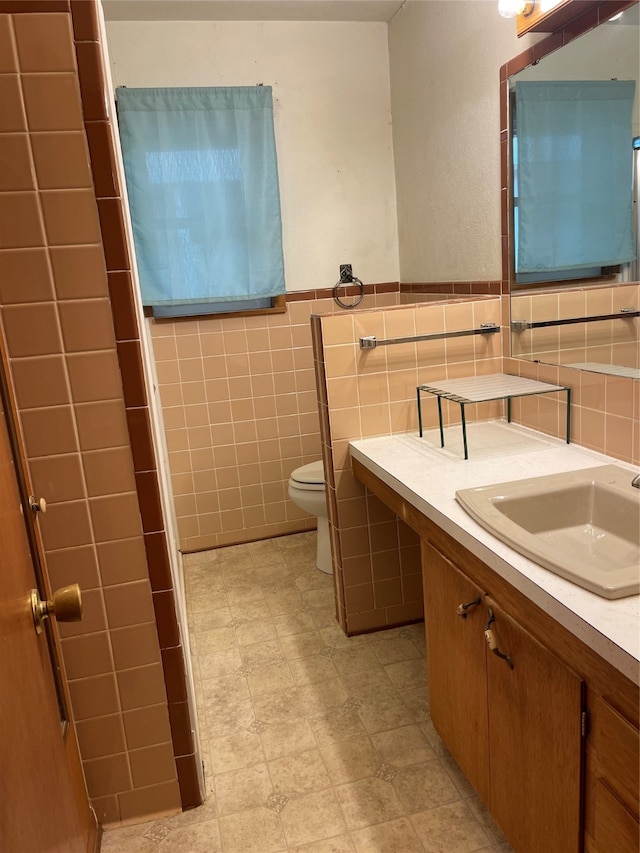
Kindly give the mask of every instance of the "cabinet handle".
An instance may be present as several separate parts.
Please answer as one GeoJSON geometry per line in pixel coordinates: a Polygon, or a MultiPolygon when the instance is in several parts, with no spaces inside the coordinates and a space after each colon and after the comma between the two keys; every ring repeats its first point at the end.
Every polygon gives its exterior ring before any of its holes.
{"type": "Polygon", "coordinates": [[[473,600],[466,603],[460,603],[456,609],[456,612],[461,618],[466,619],[468,615],[466,611],[473,607],[478,606],[481,602],[481,597],[478,597],[473,600]]]}
{"type": "Polygon", "coordinates": [[[489,617],[484,632],[486,641],[490,650],[498,657],[505,660],[510,669],[514,669],[513,659],[507,654],[500,651],[494,633],[491,628],[491,626],[495,621],[495,617],[491,609],[489,609],[489,617]]]}

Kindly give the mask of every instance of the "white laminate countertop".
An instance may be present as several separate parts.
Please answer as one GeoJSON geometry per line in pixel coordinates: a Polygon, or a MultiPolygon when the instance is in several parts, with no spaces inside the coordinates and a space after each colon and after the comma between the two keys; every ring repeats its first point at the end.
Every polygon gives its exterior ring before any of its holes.
{"type": "Polygon", "coordinates": [[[469,460],[462,459],[458,435],[461,427],[451,427],[445,432],[446,447],[441,451],[436,435],[427,432],[423,439],[412,433],[350,441],[351,455],[422,513],[434,522],[636,684],[640,684],[640,595],[610,601],[561,578],[513,550],[475,522],[456,501],[454,493],[458,490],[613,463],[629,469],[630,478],[637,472],[632,466],[576,445],[571,445],[516,425],[497,421],[468,424],[469,460]]]}

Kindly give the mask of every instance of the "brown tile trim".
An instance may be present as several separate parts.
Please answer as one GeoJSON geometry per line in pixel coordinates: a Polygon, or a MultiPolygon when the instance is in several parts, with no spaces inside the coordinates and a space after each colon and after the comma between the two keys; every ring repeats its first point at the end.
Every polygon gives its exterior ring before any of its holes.
{"type": "Polygon", "coordinates": [[[126,415],[135,472],[156,470],[156,462],[148,407],[126,408],[126,415]]]}
{"type": "Polygon", "coordinates": [[[130,270],[131,266],[127,244],[127,240],[124,219],[123,207],[121,198],[98,198],[97,202],[99,219],[107,271],[130,270]]]}
{"type": "Polygon", "coordinates": [[[110,123],[104,121],[86,121],[85,128],[89,148],[96,198],[112,198],[120,195],[120,188],[117,175],[117,171],[114,152],[112,144],[110,123]]]}
{"type": "Polygon", "coordinates": [[[171,648],[165,648],[161,650],[162,663],[168,703],[173,704],[187,701],[186,673],[184,659],[184,651],[183,646],[179,645],[171,648]]]}
{"type": "Polygon", "coordinates": [[[163,591],[153,592],[152,596],[159,642],[161,650],[167,648],[178,646],[180,642],[180,638],[176,615],[176,609],[173,589],[163,591]]]}
{"type": "MultiPolygon", "coordinates": [[[[333,288],[322,288],[322,289],[298,291],[290,291],[286,293],[286,302],[303,301],[312,301],[322,299],[333,298],[333,288]]],[[[392,292],[397,292],[401,286],[396,282],[385,282],[387,283],[370,284],[364,285],[364,292],[366,295],[392,292]]],[[[353,285],[354,286],[341,288],[341,295],[346,295],[350,296],[359,295],[359,286],[353,285]]]]}
{"type": "Polygon", "coordinates": [[[166,536],[164,531],[144,534],[144,541],[152,592],[174,589],[173,588],[166,536]]]}
{"type": "Polygon", "coordinates": [[[108,284],[113,316],[115,336],[118,342],[134,340],[139,340],[139,329],[133,293],[132,278],[130,272],[125,270],[107,273],[108,284]]]}
{"type": "Polygon", "coordinates": [[[70,12],[70,4],[69,0],[0,0],[0,14],[38,13],[61,12],[70,12]]]}
{"type": "Polygon", "coordinates": [[[164,524],[157,471],[153,471],[136,472],[135,477],[144,534],[164,531],[164,524]]]}
{"type": "Polygon", "coordinates": [[[82,41],[76,43],[76,53],[84,119],[86,121],[106,121],[108,117],[106,103],[106,82],[103,68],[101,47],[97,41],[82,41]]]}
{"type": "Polygon", "coordinates": [[[97,10],[97,6],[94,0],[71,0],[71,9],[75,41],[99,41],[99,28],[97,10]]]}
{"type": "Polygon", "coordinates": [[[140,347],[138,341],[117,342],[117,352],[123,384],[125,407],[130,408],[146,407],[148,405],[140,347]]]}
{"type": "Polygon", "coordinates": [[[178,703],[169,703],[169,715],[175,757],[186,756],[194,752],[192,729],[188,703],[186,701],[178,703]]]}
{"type": "Polygon", "coordinates": [[[203,800],[199,790],[197,767],[197,757],[192,754],[187,756],[182,756],[176,759],[176,765],[180,792],[183,809],[188,809],[193,808],[201,804],[203,800]]]}
{"type": "Polygon", "coordinates": [[[459,281],[437,282],[411,283],[401,283],[400,288],[400,294],[423,293],[479,294],[499,294],[500,290],[500,281],[486,280],[488,281],[459,281]]]}

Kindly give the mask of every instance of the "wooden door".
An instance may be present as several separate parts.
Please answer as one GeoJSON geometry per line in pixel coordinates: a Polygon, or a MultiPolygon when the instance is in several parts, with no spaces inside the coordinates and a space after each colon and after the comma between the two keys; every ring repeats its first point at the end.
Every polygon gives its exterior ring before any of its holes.
{"type": "Polygon", "coordinates": [[[489,712],[491,811],[516,853],[549,853],[555,851],[578,853],[581,841],[580,822],[582,737],[581,724],[583,685],[579,677],[502,611],[488,598],[487,603],[496,620],[491,626],[499,651],[508,655],[513,665],[491,653],[487,653],[487,673],[489,712]]]}
{"type": "Polygon", "coordinates": [[[7,409],[6,386],[0,397],[0,790],[0,850],[4,853],[86,853],[97,845],[95,820],[89,807],[73,727],[61,719],[61,707],[64,703],[64,690],[57,692],[46,634],[36,635],[29,599],[30,591],[38,586],[26,525],[29,510],[24,504],[19,485],[19,467],[10,438],[11,411],[7,409]]]}
{"type": "Polygon", "coordinates": [[[436,550],[423,541],[422,546],[423,578],[431,716],[435,727],[468,779],[485,802],[489,803],[489,783],[488,720],[485,663],[485,646],[483,633],[485,614],[482,591],[436,550]]]}

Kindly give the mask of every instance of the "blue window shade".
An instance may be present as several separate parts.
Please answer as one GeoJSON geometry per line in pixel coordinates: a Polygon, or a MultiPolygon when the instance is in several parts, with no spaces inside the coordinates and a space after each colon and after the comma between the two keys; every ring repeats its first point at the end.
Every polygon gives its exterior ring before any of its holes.
{"type": "Polygon", "coordinates": [[[516,233],[517,254],[516,273],[527,273],[599,267],[632,261],[636,256],[632,224],[632,110],[636,81],[552,81],[552,82],[516,82],[517,164],[518,219],[516,233]]]}
{"type": "Polygon", "coordinates": [[[272,298],[285,293],[281,218],[271,90],[270,86],[215,88],[117,88],[119,124],[143,304],[153,306],[208,304],[223,303],[272,298]]]}

